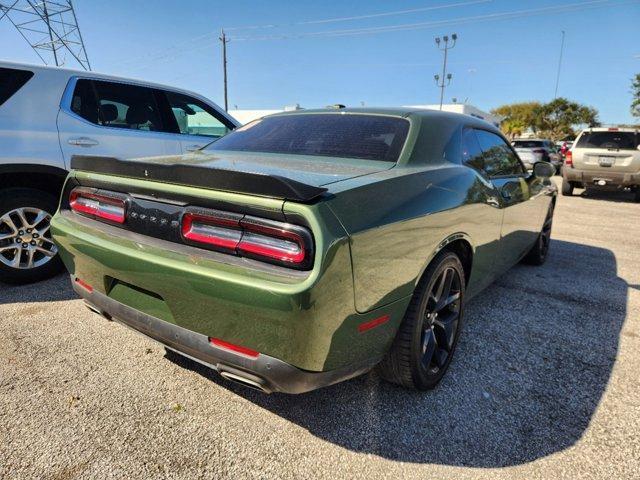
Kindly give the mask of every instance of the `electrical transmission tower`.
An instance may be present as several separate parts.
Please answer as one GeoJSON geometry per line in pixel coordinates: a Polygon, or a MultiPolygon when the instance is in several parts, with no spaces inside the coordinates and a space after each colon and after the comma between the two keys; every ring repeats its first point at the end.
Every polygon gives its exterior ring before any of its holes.
{"type": "Polygon", "coordinates": [[[0,23],[4,18],[13,25],[42,61],[47,65],[52,64],[58,66],[65,65],[69,56],[85,70],[91,70],[90,64],[71,0],[0,0],[0,23]]]}

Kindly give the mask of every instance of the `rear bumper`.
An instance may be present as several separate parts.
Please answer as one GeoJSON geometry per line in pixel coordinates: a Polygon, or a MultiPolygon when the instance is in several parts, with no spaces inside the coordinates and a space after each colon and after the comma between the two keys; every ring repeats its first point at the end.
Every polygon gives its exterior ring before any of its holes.
{"type": "Polygon", "coordinates": [[[602,179],[606,182],[605,186],[620,187],[627,187],[640,185],[640,173],[619,172],[602,170],[595,171],[591,170],[581,170],[573,168],[563,168],[563,176],[567,181],[574,182],[579,182],[585,185],[598,187],[597,182],[602,179]]]}
{"type": "Polygon", "coordinates": [[[261,390],[267,393],[278,392],[293,394],[303,393],[349,379],[369,371],[381,358],[375,358],[342,368],[328,371],[314,372],[303,370],[276,358],[260,353],[257,358],[252,358],[217,347],[209,343],[209,337],[159,319],[118,302],[95,290],[90,292],[79,286],[71,277],[74,289],[85,301],[91,309],[110,320],[115,320],[152,339],[170,349],[217,371],[224,377],[261,390]]]}

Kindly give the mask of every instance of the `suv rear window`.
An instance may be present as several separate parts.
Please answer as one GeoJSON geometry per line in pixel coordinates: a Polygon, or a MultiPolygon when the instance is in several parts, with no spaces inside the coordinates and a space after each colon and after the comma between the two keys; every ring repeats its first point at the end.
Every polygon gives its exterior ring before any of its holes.
{"type": "Polygon", "coordinates": [[[578,141],[576,147],[579,148],[598,148],[609,149],[630,150],[634,150],[639,146],[640,136],[634,132],[604,131],[598,132],[584,132],[578,141]]]}
{"type": "Polygon", "coordinates": [[[515,148],[534,148],[543,147],[544,143],[541,141],[518,140],[517,140],[513,142],[514,149],[515,148]]]}
{"type": "Polygon", "coordinates": [[[352,114],[290,114],[263,118],[250,123],[214,142],[207,148],[213,150],[225,150],[335,157],[352,158],[381,161],[396,162],[404,144],[409,128],[409,123],[406,119],[374,115],[352,114]]]}
{"type": "Polygon", "coordinates": [[[34,76],[33,72],[29,71],[6,68],[0,68],[0,106],[5,102],[21,88],[25,85],[28,80],[34,76]]]}

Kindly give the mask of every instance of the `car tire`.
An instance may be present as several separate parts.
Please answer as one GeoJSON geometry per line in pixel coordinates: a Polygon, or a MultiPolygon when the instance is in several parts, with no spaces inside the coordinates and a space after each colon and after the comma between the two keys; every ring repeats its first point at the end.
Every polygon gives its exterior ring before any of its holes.
{"type": "Polygon", "coordinates": [[[542,229],[535,243],[531,249],[522,260],[523,263],[531,265],[540,266],[546,262],[551,241],[551,232],[555,205],[552,203],[549,207],[542,229]]]}
{"type": "Polygon", "coordinates": [[[640,186],[637,186],[635,189],[634,200],[635,202],[640,203],[640,186]]]}
{"type": "Polygon", "coordinates": [[[376,369],[383,379],[407,388],[422,390],[428,390],[435,387],[447,371],[456,347],[462,324],[465,288],[465,278],[463,266],[455,253],[445,250],[437,255],[427,268],[416,289],[391,347],[376,369]]]}
{"type": "Polygon", "coordinates": [[[573,195],[574,185],[572,182],[570,182],[563,178],[561,190],[562,195],[565,196],[571,196],[573,195]]]}
{"type": "Polygon", "coordinates": [[[51,240],[48,225],[50,220],[57,208],[57,199],[50,193],[35,189],[25,188],[11,188],[0,192],[0,280],[6,283],[21,284],[35,282],[51,277],[62,270],[63,265],[57,253],[57,249],[51,240]],[[12,248],[18,239],[23,240],[18,234],[22,231],[26,242],[18,247],[12,248]],[[27,231],[24,220],[29,228],[33,222],[40,221],[27,231]],[[19,267],[13,266],[18,252],[20,256],[17,260],[19,267]],[[52,254],[43,254],[45,250],[52,254]],[[35,266],[29,268],[30,263],[35,266]]]}

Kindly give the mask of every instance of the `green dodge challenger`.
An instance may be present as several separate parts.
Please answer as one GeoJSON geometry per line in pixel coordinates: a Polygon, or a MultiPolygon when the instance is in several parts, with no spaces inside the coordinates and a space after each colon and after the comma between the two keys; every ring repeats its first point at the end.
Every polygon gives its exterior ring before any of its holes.
{"type": "Polygon", "coordinates": [[[548,179],[555,171],[550,164],[539,161],[529,173],[498,129],[470,116],[415,109],[329,109],[279,114],[256,120],[199,150],[183,156],[145,158],[127,161],[109,157],[74,156],[59,208],[50,227],[76,291],[93,311],[129,326],[174,351],[217,370],[223,377],[268,392],[300,393],[348,379],[377,367],[383,379],[420,390],[433,388],[448,369],[461,329],[466,301],[519,261],[543,264],[548,251],[557,188],[548,179]]]}

